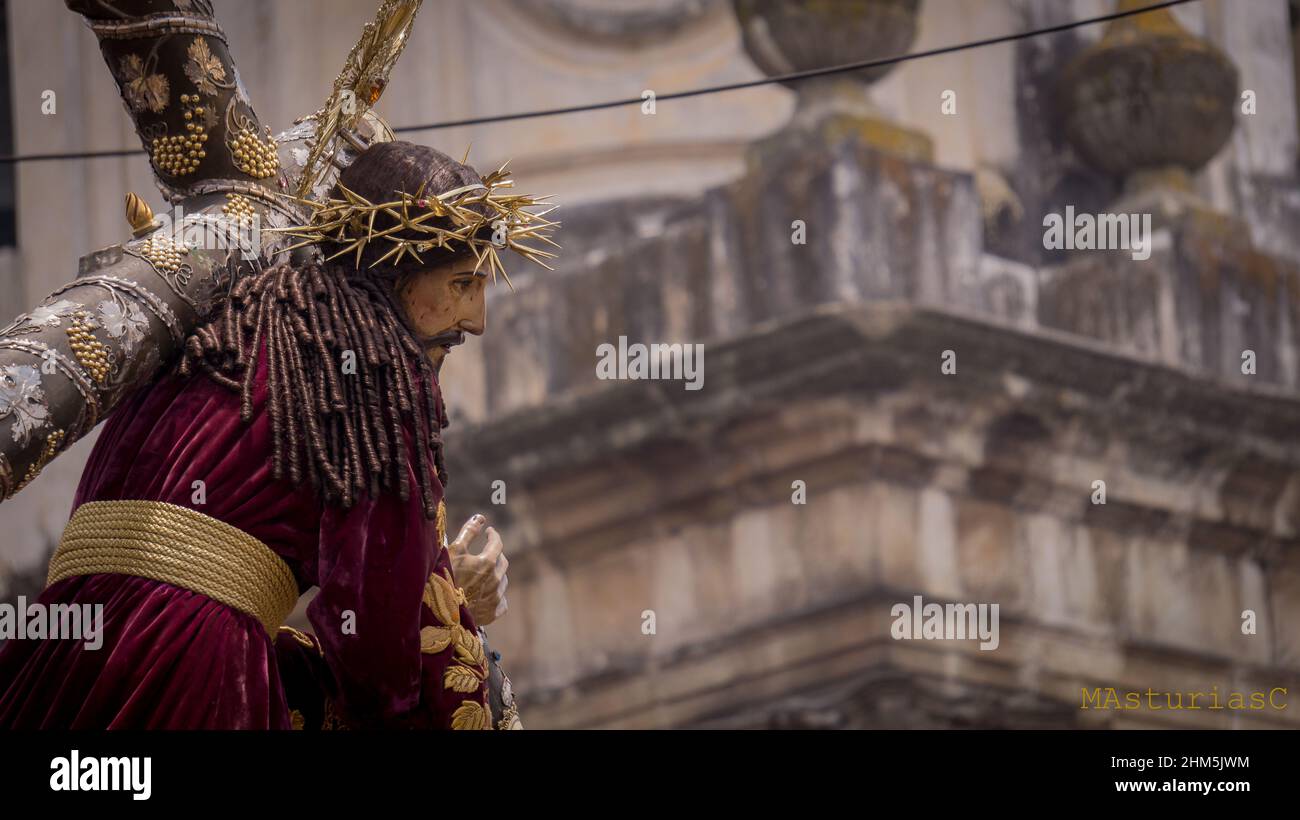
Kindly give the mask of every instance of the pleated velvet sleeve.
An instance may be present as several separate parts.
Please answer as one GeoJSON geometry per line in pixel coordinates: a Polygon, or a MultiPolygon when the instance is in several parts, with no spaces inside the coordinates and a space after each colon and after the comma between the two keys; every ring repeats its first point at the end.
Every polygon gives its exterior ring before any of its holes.
{"type": "Polygon", "coordinates": [[[439,500],[437,521],[428,520],[417,497],[415,477],[411,474],[412,498],[404,502],[394,492],[360,500],[349,510],[328,506],[321,515],[316,574],[320,591],[307,610],[333,681],[333,699],[326,710],[344,726],[356,728],[426,728],[491,729],[487,701],[487,660],[462,592],[453,581],[449,552],[443,545],[444,507],[439,500]]]}

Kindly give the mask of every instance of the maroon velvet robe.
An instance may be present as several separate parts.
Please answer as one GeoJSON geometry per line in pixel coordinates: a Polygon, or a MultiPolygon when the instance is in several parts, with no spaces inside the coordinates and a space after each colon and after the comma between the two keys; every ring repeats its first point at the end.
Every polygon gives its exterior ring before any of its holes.
{"type": "MultiPolygon", "coordinates": [[[[309,650],[284,632],[273,643],[258,619],[202,595],[161,582],[123,575],[93,575],[66,579],[44,590],[40,603],[104,604],[103,645],[95,651],[74,640],[10,640],[0,652],[0,728],[290,728],[294,723],[280,672],[281,661],[310,692],[298,692],[308,716],[326,711],[350,727],[449,727],[453,712],[467,701],[486,703],[486,687],[463,694],[444,687],[444,673],[453,658],[454,644],[436,653],[421,653],[420,628],[439,624],[421,598],[431,572],[450,572],[449,554],[437,541],[434,522],[424,516],[411,466],[411,500],[404,502],[394,493],[359,500],[351,510],[320,504],[310,486],[296,487],[272,477],[268,462],[271,432],[264,363],[255,383],[253,420],[241,421],[238,395],[203,376],[168,376],[126,400],[107,421],[90,457],[73,504],[112,499],[157,500],[194,509],[254,535],[288,562],[302,590],[321,587],[307,611],[319,643],[309,650]],[[196,481],[204,482],[204,504],[195,503],[196,481]],[[356,634],[344,634],[344,618],[350,611],[356,634]]],[[[462,604],[460,622],[473,634],[472,616],[462,604]]]]}

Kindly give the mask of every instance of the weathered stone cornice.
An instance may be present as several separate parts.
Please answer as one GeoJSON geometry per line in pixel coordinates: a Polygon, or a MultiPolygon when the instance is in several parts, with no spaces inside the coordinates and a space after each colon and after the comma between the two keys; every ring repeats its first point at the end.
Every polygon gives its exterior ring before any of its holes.
{"type": "MultiPolygon", "coordinates": [[[[1297,473],[1300,469],[1300,397],[1273,385],[1231,386],[1176,367],[1160,365],[1073,335],[1042,329],[1027,331],[926,306],[885,303],[820,309],[793,320],[767,322],[741,337],[706,347],[704,390],[686,391],[680,381],[611,382],[449,436],[452,504],[486,502],[492,480],[504,479],[513,494],[504,515],[574,493],[594,496],[581,523],[566,527],[561,539],[570,544],[610,527],[664,526],[680,513],[720,515],[761,498],[789,496],[791,479],[817,472],[831,482],[876,477],[912,484],[935,482],[974,497],[1004,500],[1127,531],[1191,531],[1199,543],[1232,551],[1292,545],[1300,525],[1297,473]],[[1089,503],[1093,479],[1108,481],[1107,506],[1089,503]],[[939,367],[944,349],[957,353],[957,374],[944,376],[939,367]],[[1176,487],[1200,487],[1201,499],[1161,494],[1176,487]],[[817,431],[802,430],[790,415],[821,419],[817,431]],[[886,426],[876,434],[854,416],[864,413],[886,426]],[[744,438],[751,427],[763,446],[751,449],[744,438]],[[754,462],[747,450],[777,450],[754,462]],[[629,493],[644,501],[626,507],[629,493]]],[[[536,531],[530,541],[545,547],[548,534],[536,531]]]]}

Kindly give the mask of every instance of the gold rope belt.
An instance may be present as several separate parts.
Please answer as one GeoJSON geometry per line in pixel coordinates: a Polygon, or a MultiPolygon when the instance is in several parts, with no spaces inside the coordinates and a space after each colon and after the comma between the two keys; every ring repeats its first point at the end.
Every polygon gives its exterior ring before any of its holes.
{"type": "Polygon", "coordinates": [[[163,502],[120,500],[89,502],[77,508],[64,531],[60,543],[50,563],[47,586],[71,577],[95,574],[122,574],[152,579],[196,592],[257,618],[272,637],[298,601],[299,592],[292,572],[281,558],[258,539],[233,526],[193,510],[163,502]]]}

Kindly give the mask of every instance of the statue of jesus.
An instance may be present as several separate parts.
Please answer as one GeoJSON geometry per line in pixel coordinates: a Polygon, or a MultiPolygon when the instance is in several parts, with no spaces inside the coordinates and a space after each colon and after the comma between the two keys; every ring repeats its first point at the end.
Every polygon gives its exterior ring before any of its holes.
{"type": "MultiPolygon", "coordinates": [[[[281,245],[252,266],[229,253],[171,355],[151,348],[157,375],[119,394],[89,458],[38,606],[103,605],[101,647],[60,640],[10,640],[0,652],[0,728],[279,728],[390,727],[476,729],[520,727],[513,694],[484,646],[479,628],[504,614],[508,564],[499,535],[477,514],[450,541],[445,530],[443,432],[448,423],[437,375],[453,348],[486,331],[486,286],[503,268],[496,251],[510,248],[535,261],[551,255],[521,241],[546,238],[554,224],[529,210],[538,200],[500,192],[511,184],[504,170],[485,176],[431,147],[378,138],[350,141],[348,161],[314,191],[266,193],[247,188],[188,185],[243,220],[246,201],[291,202],[303,224],[279,226],[281,245]],[[315,635],[282,626],[301,594],[319,587],[306,612],[315,635]],[[468,548],[482,532],[487,543],[476,555],[468,548]]],[[[116,372],[143,358],[160,306],[200,277],[176,277],[175,259],[202,252],[166,241],[142,218],[135,240],[81,280],[112,291],[116,309],[55,296],[10,326],[6,350],[40,352],[39,334],[67,329],[71,347],[66,359],[94,386],[97,372],[116,372]],[[160,296],[114,265],[140,259],[173,289],[160,296]],[[96,371],[81,354],[98,343],[108,364],[96,371]],[[113,331],[136,320],[139,339],[113,331]]],[[[122,85],[129,111],[173,104],[170,91],[192,85],[178,111],[220,108],[221,90],[233,73],[195,35],[184,48],[154,47],[122,85]],[[177,71],[165,76],[167,54],[185,55],[177,71]]],[[[260,156],[248,176],[282,168],[258,139],[233,142],[232,163],[260,156]]],[[[201,33],[203,10],[179,3],[164,38],[201,33]]],[[[190,168],[168,154],[151,157],[164,182],[190,168]]],[[[332,137],[328,111],[316,115],[308,147],[332,137]]],[[[93,391],[83,398],[109,403],[109,397],[93,391]]],[[[279,189],[295,182],[279,173],[279,189]]]]}

